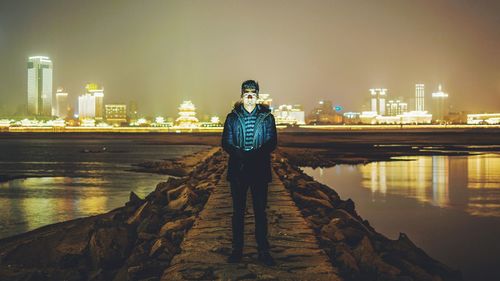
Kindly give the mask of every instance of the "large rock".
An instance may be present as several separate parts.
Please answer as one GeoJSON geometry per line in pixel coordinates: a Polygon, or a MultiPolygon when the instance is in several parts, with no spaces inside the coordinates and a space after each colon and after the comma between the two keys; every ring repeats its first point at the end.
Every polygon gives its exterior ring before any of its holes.
{"type": "Polygon", "coordinates": [[[330,223],[322,227],[321,231],[321,235],[323,239],[325,239],[329,240],[333,242],[344,241],[345,237],[340,228],[342,226],[342,222],[339,218],[335,218],[330,221],[330,223]]]}
{"type": "Polygon", "coordinates": [[[149,202],[144,202],[146,203],[142,204],[126,222],[127,224],[131,225],[135,225],[137,224],[145,217],[150,213],[148,207],[151,203],[149,202]]]}
{"type": "Polygon", "coordinates": [[[321,199],[316,198],[302,195],[294,191],[293,195],[293,199],[299,204],[305,206],[303,207],[312,208],[317,208],[319,207],[328,208],[332,209],[333,207],[327,200],[321,199]]]}
{"type": "Polygon", "coordinates": [[[92,262],[95,268],[113,268],[120,265],[122,261],[126,258],[128,253],[130,250],[132,241],[129,236],[129,231],[124,227],[118,226],[120,227],[109,227],[97,229],[92,236],[90,240],[89,250],[92,262]]]}
{"type": "Polygon", "coordinates": [[[179,249],[174,245],[166,238],[164,237],[160,237],[162,238],[157,239],[151,248],[149,255],[149,257],[156,257],[162,254],[167,254],[162,258],[170,258],[172,257],[179,252],[179,249]],[[167,256],[169,257],[164,257],[167,256]]]}
{"type": "Polygon", "coordinates": [[[359,245],[353,251],[355,257],[358,262],[365,271],[372,272],[382,273],[391,276],[395,276],[401,273],[401,270],[383,261],[381,257],[377,254],[373,247],[371,242],[367,236],[364,236],[359,245]]]}
{"type": "Polygon", "coordinates": [[[188,188],[186,187],[187,188],[183,188],[181,192],[177,198],[173,200],[169,201],[168,205],[167,205],[169,209],[174,210],[182,210],[188,206],[189,205],[193,205],[197,202],[198,197],[195,193],[188,188]]]}
{"type": "Polygon", "coordinates": [[[173,221],[165,223],[161,228],[159,232],[159,236],[164,236],[168,234],[173,232],[187,229],[191,227],[195,220],[195,219],[194,215],[190,217],[173,221]]]}

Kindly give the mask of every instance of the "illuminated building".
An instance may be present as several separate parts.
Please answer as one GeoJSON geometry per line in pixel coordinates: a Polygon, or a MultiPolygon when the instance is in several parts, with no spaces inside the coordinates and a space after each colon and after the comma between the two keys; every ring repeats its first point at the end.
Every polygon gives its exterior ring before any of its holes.
{"type": "Polygon", "coordinates": [[[89,119],[102,120],[104,116],[104,109],[103,100],[104,94],[103,92],[104,90],[94,83],[90,83],[85,86],[86,92],[84,95],[78,97],[79,119],[89,119]]]}
{"type": "Polygon", "coordinates": [[[407,112],[407,107],[408,109],[407,103],[403,102],[402,102],[399,100],[389,100],[387,104],[386,105],[386,112],[388,116],[394,116],[404,114],[402,113],[407,112]]]}
{"type": "Polygon", "coordinates": [[[130,101],[129,105],[129,109],[128,116],[130,120],[130,122],[134,122],[137,121],[138,117],[138,109],[137,102],[133,101],[130,101]]]}
{"type": "Polygon", "coordinates": [[[432,120],[432,114],[430,114],[426,111],[412,111],[408,112],[405,112],[401,115],[399,115],[402,124],[430,124],[432,120]]]}
{"type": "Polygon", "coordinates": [[[177,118],[175,123],[180,127],[184,127],[189,128],[198,127],[198,123],[199,123],[198,119],[196,117],[196,113],[195,111],[196,109],[194,105],[191,101],[185,101],[180,105],[179,110],[179,117],[177,118]]]}
{"type": "Polygon", "coordinates": [[[467,112],[465,111],[457,111],[455,112],[449,112],[446,119],[449,122],[453,124],[466,124],[467,122],[467,112]]]}
{"type": "Polygon", "coordinates": [[[386,107],[385,102],[387,89],[381,88],[372,88],[371,90],[370,88],[371,102],[371,111],[378,113],[380,115],[385,115],[385,111],[386,107]]]}
{"type": "Polygon", "coordinates": [[[106,104],[105,107],[105,112],[106,120],[107,124],[120,125],[127,122],[127,106],[124,104],[106,104]]]}
{"type": "Polygon", "coordinates": [[[100,87],[97,84],[93,83],[88,83],[85,88],[87,93],[93,95],[95,99],[95,114],[94,118],[97,120],[102,120],[104,117],[104,105],[103,101],[104,95],[104,89],[100,87]]]}
{"type": "Polygon", "coordinates": [[[377,122],[376,118],[379,116],[376,111],[362,111],[360,115],[359,114],[359,119],[362,124],[377,124],[377,122]]]}
{"type": "Polygon", "coordinates": [[[200,123],[200,127],[223,127],[223,124],[221,122],[219,117],[218,116],[214,116],[210,117],[210,122],[202,122],[200,123]]]}
{"type": "Polygon", "coordinates": [[[434,120],[438,122],[443,122],[445,117],[448,113],[448,94],[443,92],[442,88],[440,84],[437,92],[432,93],[432,113],[434,117],[434,120]]]}
{"type": "Polygon", "coordinates": [[[361,123],[366,124],[430,124],[432,119],[432,115],[424,111],[419,111],[403,112],[402,114],[393,116],[383,116],[379,115],[372,111],[363,111],[360,116],[361,123]]]}
{"type": "Polygon", "coordinates": [[[257,103],[259,104],[263,104],[268,105],[272,110],[272,98],[269,97],[269,94],[261,93],[259,93],[259,98],[258,96],[257,103]]]}
{"type": "Polygon", "coordinates": [[[415,87],[415,111],[424,111],[425,109],[425,101],[424,84],[416,84],[415,87]]]}
{"type": "Polygon", "coordinates": [[[482,124],[500,124],[500,113],[487,113],[483,114],[467,114],[467,124],[471,124],[475,125],[482,124]]]}
{"type": "Polygon", "coordinates": [[[83,119],[80,124],[80,126],[85,127],[95,127],[96,124],[95,119],[83,119]]]}
{"type": "Polygon", "coordinates": [[[305,124],[305,114],[300,105],[280,105],[278,108],[273,111],[273,114],[275,118],[276,122],[276,124],[286,124],[301,125],[305,124]]]}
{"type": "Polygon", "coordinates": [[[359,112],[345,112],[343,115],[343,120],[345,124],[357,124],[361,123],[361,121],[360,117],[361,113],[359,112]]]}
{"type": "Polygon", "coordinates": [[[56,101],[55,116],[59,117],[60,118],[66,118],[68,115],[68,109],[69,111],[68,104],[68,93],[63,92],[63,88],[58,88],[56,94],[56,101]]]}
{"type": "Polygon", "coordinates": [[[328,100],[320,100],[318,106],[311,111],[307,118],[306,123],[309,124],[341,124],[343,121],[342,115],[337,113],[333,109],[333,103],[328,100]]]}
{"type": "Polygon", "coordinates": [[[78,116],[80,120],[91,119],[95,118],[95,97],[92,95],[87,93],[78,97],[78,116]]]}
{"type": "Polygon", "coordinates": [[[47,57],[43,56],[32,56],[34,57],[29,57],[27,66],[28,70],[28,79],[27,83],[28,97],[28,115],[45,116],[52,116],[52,94],[53,96],[52,81],[53,65],[51,60],[47,57]]]}

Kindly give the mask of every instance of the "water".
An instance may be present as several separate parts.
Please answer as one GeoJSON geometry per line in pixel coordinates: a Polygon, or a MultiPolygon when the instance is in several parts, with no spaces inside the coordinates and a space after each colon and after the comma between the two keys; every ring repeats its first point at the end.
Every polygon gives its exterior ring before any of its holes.
{"type": "Polygon", "coordinates": [[[163,175],[126,171],[132,168],[131,164],[146,161],[174,158],[193,153],[206,148],[206,146],[184,145],[156,145],[143,143],[136,139],[119,138],[114,139],[0,139],[0,175],[24,175],[29,177],[0,183],[0,238],[24,232],[49,224],[76,218],[100,214],[122,206],[127,201],[132,190],[142,198],[153,190],[158,182],[168,180],[168,175],[163,175]],[[98,153],[82,153],[83,150],[99,151],[106,146],[106,152],[98,153]]]}
{"type": "Polygon", "coordinates": [[[413,242],[432,257],[450,266],[461,270],[465,280],[500,280],[500,154],[491,153],[471,156],[432,156],[400,157],[396,158],[404,161],[376,162],[364,165],[340,165],[323,169],[302,168],[305,172],[321,182],[335,189],[343,199],[352,198],[360,215],[369,221],[376,230],[392,239],[396,239],[401,231],[406,233],[413,242]]]}

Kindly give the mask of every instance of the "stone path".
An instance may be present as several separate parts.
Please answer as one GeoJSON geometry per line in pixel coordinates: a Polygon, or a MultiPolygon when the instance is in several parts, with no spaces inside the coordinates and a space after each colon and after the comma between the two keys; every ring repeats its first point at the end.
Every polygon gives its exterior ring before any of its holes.
{"type": "Polygon", "coordinates": [[[318,247],[316,238],[275,173],[269,186],[268,203],[268,235],[271,246],[271,253],[276,260],[277,266],[268,267],[258,262],[256,244],[254,236],[254,222],[250,192],[247,201],[247,212],[245,220],[245,244],[243,262],[235,264],[229,264],[225,261],[231,250],[231,226],[232,204],[229,184],[225,179],[225,172],[218,185],[209,198],[204,209],[185,238],[181,245],[182,252],[173,258],[171,265],[164,273],[161,280],[306,280],[342,280],[338,275],[338,271],[332,266],[324,252],[318,247]]]}

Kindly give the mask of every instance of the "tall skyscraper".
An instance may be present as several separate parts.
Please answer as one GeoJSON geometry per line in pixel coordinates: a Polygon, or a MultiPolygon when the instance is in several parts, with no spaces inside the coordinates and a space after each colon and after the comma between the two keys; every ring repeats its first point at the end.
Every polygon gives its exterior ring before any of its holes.
{"type": "Polygon", "coordinates": [[[97,84],[95,83],[90,83],[86,85],[86,93],[91,95],[94,97],[95,101],[95,114],[94,118],[97,120],[102,120],[104,117],[104,105],[103,101],[104,95],[104,89],[97,84]]]}
{"type": "Polygon", "coordinates": [[[28,71],[27,87],[28,93],[28,114],[38,116],[52,116],[52,97],[53,93],[52,84],[52,72],[53,66],[52,62],[48,57],[42,56],[32,56],[34,57],[29,57],[27,65],[28,71]]]}
{"type": "Polygon", "coordinates": [[[96,109],[95,102],[95,97],[92,95],[87,93],[78,97],[78,115],[79,119],[83,120],[86,119],[91,119],[95,118],[95,107],[96,109]]]}
{"type": "Polygon", "coordinates": [[[432,94],[432,113],[434,117],[434,121],[435,120],[439,122],[443,122],[446,115],[448,115],[448,94],[442,91],[442,87],[440,84],[438,87],[438,91],[433,93],[432,94]]]}
{"type": "Polygon", "coordinates": [[[104,89],[100,87],[94,83],[90,83],[85,86],[86,93],[78,98],[78,102],[79,116],[80,119],[91,119],[102,120],[104,116],[104,106],[103,101],[104,93],[104,89]]]}
{"type": "Polygon", "coordinates": [[[56,100],[55,115],[60,118],[64,118],[68,117],[68,110],[69,112],[68,103],[68,93],[65,93],[62,88],[58,88],[56,92],[56,100]]]}
{"type": "Polygon", "coordinates": [[[383,88],[372,88],[371,90],[370,88],[371,98],[371,110],[372,112],[376,112],[380,115],[385,115],[386,106],[385,102],[387,89],[383,88]]]}
{"type": "Polygon", "coordinates": [[[403,102],[399,100],[389,100],[386,107],[387,116],[394,116],[401,115],[405,112],[407,112],[407,103],[403,102]]]}
{"type": "Polygon", "coordinates": [[[416,84],[415,87],[415,110],[418,111],[424,111],[425,109],[425,103],[424,84],[416,84]]]}

